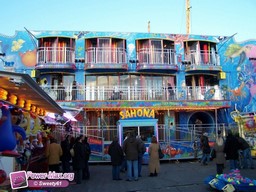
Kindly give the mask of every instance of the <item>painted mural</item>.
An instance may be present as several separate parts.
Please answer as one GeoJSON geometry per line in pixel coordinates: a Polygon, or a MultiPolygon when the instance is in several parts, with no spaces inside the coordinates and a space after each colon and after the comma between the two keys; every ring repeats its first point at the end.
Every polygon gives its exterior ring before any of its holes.
{"type": "MultiPolygon", "coordinates": [[[[256,47],[255,40],[250,40],[242,42],[236,42],[234,38],[224,38],[224,40],[220,40],[215,36],[186,35],[168,34],[142,33],[128,33],[106,32],[89,32],[87,31],[83,32],[55,31],[32,31],[33,35],[38,38],[46,36],[61,36],[76,38],[76,58],[84,58],[84,43],[83,39],[87,38],[103,36],[124,38],[127,39],[127,53],[129,60],[136,60],[135,44],[134,39],[143,38],[162,38],[172,40],[175,42],[176,49],[179,56],[178,62],[181,64],[184,50],[184,45],[183,41],[188,39],[197,40],[204,40],[216,42],[219,46],[220,62],[222,66],[222,70],[227,73],[227,79],[220,82],[222,90],[224,96],[228,94],[230,95],[232,102],[232,106],[237,106],[237,110],[244,112],[256,111],[255,107],[256,97],[255,99],[256,87],[256,47]]],[[[1,57],[0,68],[2,70],[30,73],[34,68],[36,64],[36,50],[37,48],[31,36],[25,31],[17,31],[15,35],[13,36],[0,35],[1,48],[1,52],[5,53],[5,57],[1,57]]],[[[129,70],[133,71],[135,66],[131,63],[129,65],[129,70]]],[[[182,89],[179,94],[181,98],[183,96],[182,89]]],[[[229,112],[230,112],[235,108],[231,108],[229,112]]],[[[211,96],[210,92],[207,97],[211,96]]]]}
{"type": "MultiPolygon", "coordinates": [[[[0,70],[18,72],[31,74],[37,64],[38,55],[38,39],[46,37],[68,37],[75,40],[75,54],[76,64],[72,69],[76,74],[76,80],[79,91],[77,94],[78,102],[68,102],[64,101],[59,104],[63,107],[81,109],[79,108],[100,109],[117,108],[114,110],[119,110],[123,108],[137,107],[154,107],[160,109],[176,110],[181,111],[179,124],[187,124],[190,117],[193,117],[193,111],[186,113],[181,110],[195,108],[202,111],[213,106],[221,110],[218,111],[222,123],[237,123],[236,119],[230,114],[235,111],[239,111],[239,113],[250,113],[254,114],[252,119],[244,121],[243,128],[247,133],[249,128],[255,129],[256,95],[256,40],[248,40],[241,42],[236,42],[235,36],[226,37],[218,36],[190,35],[176,34],[143,33],[100,32],[80,31],[16,31],[15,36],[0,35],[0,53],[6,54],[0,57],[0,70]],[[82,99],[86,91],[81,91],[84,86],[84,74],[87,74],[84,70],[85,46],[85,40],[91,38],[96,38],[98,37],[114,37],[126,40],[126,53],[128,65],[128,72],[136,72],[136,63],[137,59],[136,44],[136,39],[161,39],[173,41],[177,57],[177,67],[172,69],[178,71],[176,76],[178,91],[177,96],[181,101],[176,102],[168,101],[100,101],[96,102],[84,101],[82,99]],[[226,76],[219,81],[220,92],[222,100],[216,101],[211,100],[218,90],[213,88],[206,91],[200,90],[203,100],[190,102],[191,101],[184,102],[187,98],[187,91],[185,78],[184,74],[188,66],[184,65],[186,46],[185,41],[200,41],[211,42],[217,45],[217,50],[211,50],[211,54],[215,51],[219,54],[219,58],[214,58],[213,63],[219,63],[222,71],[226,76]]],[[[172,142],[168,143],[162,143],[162,147],[165,154],[166,158],[185,158],[194,156],[193,142],[189,142],[179,143],[172,142]]],[[[104,152],[104,158],[109,159],[106,152],[109,144],[103,145],[97,141],[92,139],[92,146],[96,160],[99,153],[104,152]]],[[[211,56],[202,55],[200,59],[196,54],[194,58],[197,61],[203,60],[207,62],[211,56]]],[[[211,70],[211,66],[192,66],[199,70],[211,70]]],[[[48,91],[52,98],[57,99],[57,92],[48,91]]],[[[48,77],[42,75],[42,79],[49,81],[48,77]]],[[[196,49],[200,48],[198,44],[194,44],[196,49]]],[[[107,70],[111,64],[105,66],[107,70]]]]}

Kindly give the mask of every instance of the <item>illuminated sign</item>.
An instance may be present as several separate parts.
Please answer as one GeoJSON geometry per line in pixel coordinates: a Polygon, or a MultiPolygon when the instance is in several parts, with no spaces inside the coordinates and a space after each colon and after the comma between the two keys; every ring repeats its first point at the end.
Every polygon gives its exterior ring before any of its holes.
{"type": "Polygon", "coordinates": [[[153,109],[131,109],[129,110],[124,110],[120,112],[120,115],[121,119],[137,118],[155,118],[155,113],[153,109]]]}

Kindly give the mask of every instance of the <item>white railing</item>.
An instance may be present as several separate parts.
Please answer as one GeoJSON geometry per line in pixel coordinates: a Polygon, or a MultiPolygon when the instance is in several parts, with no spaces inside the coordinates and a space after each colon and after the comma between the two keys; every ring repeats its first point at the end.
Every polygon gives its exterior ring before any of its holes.
{"type": "Polygon", "coordinates": [[[214,51],[201,51],[191,50],[189,54],[188,52],[185,58],[186,60],[190,61],[192,65],[208,65],[219,66],[220,64],[220,59],[218,53],[214,51]]]}
{"type": "Polygon", "coordinates": [[[39,47],[37,50],[37,63],[41,64],[54,63],[75,63],[75,52],[73,48],[69,47],[55,47],[57,48],[51,47],[39,47]]]}
{"type": "Polygon", "coordinates": [[[147,48],[142,48],[144,49],[140,49],[137,54],[138,58],[139,64],[154,64],[177,65],[177,61],[175,51],[171,49],[154,49],[154,50],[147,48]]]}
{"type": "Polygon", "coordinates": [[[126,54],[126,53],[125,49],[121,48],[100,47],[99,47],[89,47],[85,52],[85,63],[88,64],[98,64],[96,63],[104,64],[115,63],[120,64],[127,63],[126,54]]]}
{"type": "MultiPolygon", "coordinates": [[[[89,47],[85,52],[85,63],[90,64],[98,64],[96,63],[104,64],[115,63],[120,64],[127,63],[127,59],[126,50],[122,48],[96,47],[89,47]]],[[[37,50],[37,63],[41,64],[54,63],[75,63],[75,50],[70,47],[39,47],[37,50]]],[[[137,51],[138,64],[154,64],[173,65],[177,65],[177,57],[174,49],[155,49],[153,50],[148,48],[144,48],[137,51]]],[[[218,54],[214,51],[200,51],[192,50],[186,54],[185,59],[186,60],[190,61],[192,65],[207,65],[220,66],[220,59],[218,54]]]]}
{"type": "Polygon", "coordinates": [[[54,100],[63,101],[61,100],[69,101],[73,100],[86,101],[94,101],[117,100],[146,100],[144,101],[153,100],[188,100],[222,100],[228,98],[223,98],[224,93],[220,89],[218,86],[190,87],[183,88],[179,87],[172,87],[172,91],[166,87],[137,87],[133,86],[121,87],[107,87],[103,86],[79,88],[75,89],[70,86],[65,86],[64,88],[60,88],[49,86],[44,86],[43,88],[54,100]]]}
{"type": "MultiPolygon", "coordinates": [[[[162,142],[170,142],[170,138],[173,141],[190,141],[199,140],[199,139],[202,134],[202,133],[207,132],[209,136],[210,140],[215,140],[217,130],[221,130],[223,136],[226,136],[226,130],[230,128],[229,125],[223,124],[201,124],[201,127],[199,127],[195,124],[176,124],[172,130],[167,125],[163,124],[158,124],[158,140],[162,142]],[[170,131],[172,131],[177,132],[173,136],[169,135],[170,131]]],[[[72,126],[72,133],[69,133],[74,137],[76,137],[80,135],[85,135],[88,137],[101,138],[105,140],[102,140],[106,142],[110,142],[113,140],[114,136],[119,135],[118,133],[118,129],[116,125],[109,125],[99,126],[96,125],[92,126],[72,126]]],[[[64,127],[59,127],[56,131],[64,135],[67,134],[64,127]]]]}

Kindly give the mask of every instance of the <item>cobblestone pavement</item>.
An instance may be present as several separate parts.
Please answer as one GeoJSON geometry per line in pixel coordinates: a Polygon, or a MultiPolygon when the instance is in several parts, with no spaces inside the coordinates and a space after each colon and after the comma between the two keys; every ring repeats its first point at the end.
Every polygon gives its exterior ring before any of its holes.
{"type": "MultiPolygon", "coordinates": [[[[111,164],[106,165],[96,164],[90,166],[91,177],[90,180],[84,180],[80,185],[73,184],[66,188],[60,188],[52,190],[55,192],[70,192],[68,191],[77,192],[75,191],[82,192],[126,192],[153,192],[159,191],[163,192],[167,191],[172,192],[202,192],[215,191],[208,185],[204,184],[204,179],[210,175],[214,175],[216,172],[216,168],[214,162],[210,162],[208,165],[204,166],[200,165],[200,163],[196,161],[183,161],[179,162],[174,161],[166,162],[161,162],[161,169],[159,175],[156,177],[148,177],[148,166],[143,164],[142,173],[142,177],[139,178],[139,181],[134,181],[130,182],[126,181],[126,173],[121,173],[122,180],[118,181],[113,181],[111,174],[111,164]]],[[[256,169],[247,169],[245,170],[241,170],[241,175],[252,179],[256,179],[256,169]]],[[[227,163],[224,173],[228,173],[229,172],[227,163]]]]}

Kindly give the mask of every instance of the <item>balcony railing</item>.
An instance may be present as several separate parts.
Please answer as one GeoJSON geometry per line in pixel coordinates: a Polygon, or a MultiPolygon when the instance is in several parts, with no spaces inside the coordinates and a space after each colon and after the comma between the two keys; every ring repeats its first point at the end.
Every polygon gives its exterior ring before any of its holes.
{"type": "Polygon", "coordinates": [[[75,63],[75,52],[73,48],[69,47],[55,47],[57,48],[51,47],[39,47],[37,50],[37,62],[38,64],[57,63],[64,63],[62,64],[69,63],[75,63]]]}
{"type": "Polygon", "coordinates": [[[177,61],[175,51],[171,49],[154,49],[154,50],[147,48],[142,48],[144,49],[140,49],[137,54],[138,56],[139,65],[140,64],[155,64],[172,65],[177,65],[177,61]]]}
{"type": "Polygon", "coordinates": [[[127,63],[126,54],[126,52],[124,48],[119,48],[101,47],[89,47],[85,52],[86,57],[85,58],[85,63],[88,64],[98,64],[96,63],[103,64],[123,64],[127,63]]]}
{"type": "Polygon", "coordinates": [[[220,61],[219,56],[215,51],[201,51],[191,50],[189,54],[188,52],[185,57],[185,60],[190,61],[192,65],[207,65],[218,66],[220,65],[220,61]]]}
{"type": "Polygon", "coordinates": [[[50,87],[44,86],[43,88],[54,100],[61,101],[73,101],[77,100],[82,101],[94,101],[117,100],[126,100],[130,101],[139,100],[147,101],[152,100],[174,101],[181,100],[220,100],[227,99],[227,93],[223,93],[218,86],[191,87],[182,88],[180,87],[173,87],[171,92],[167,87],[136,87],[132,86],[115,88],[111,87],[100,86],[94,87],[86,87],[77,89],[73,89],[69,85],[64,88],[50,87]]]}

